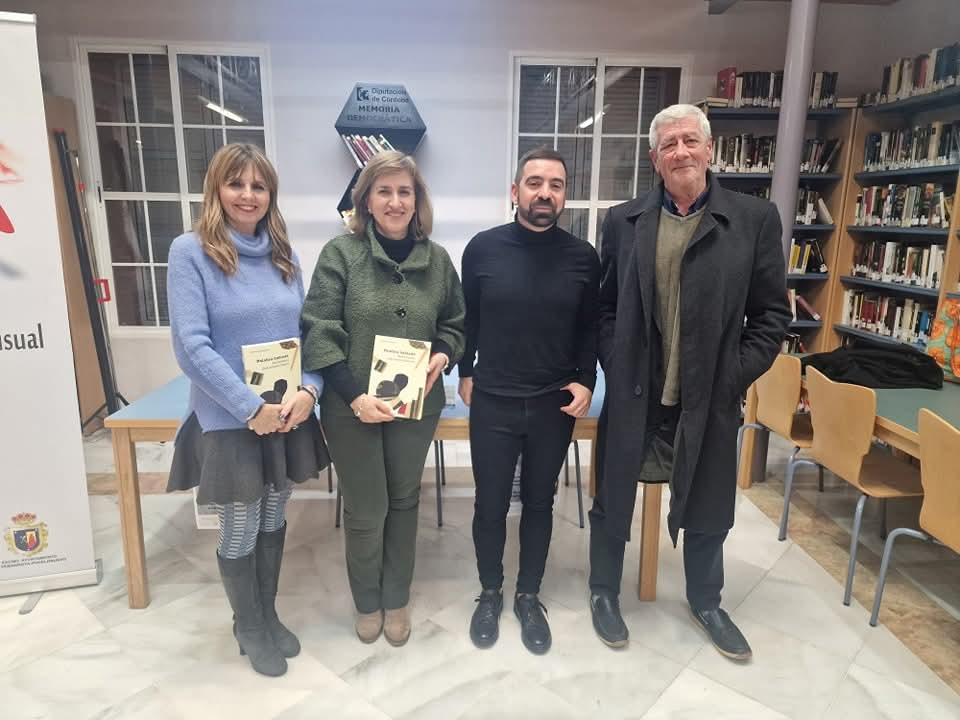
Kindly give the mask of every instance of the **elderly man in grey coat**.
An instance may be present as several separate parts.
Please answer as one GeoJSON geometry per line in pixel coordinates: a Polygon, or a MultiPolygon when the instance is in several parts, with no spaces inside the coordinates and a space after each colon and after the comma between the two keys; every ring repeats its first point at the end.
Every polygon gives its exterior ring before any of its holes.
{"type": "Polygon", "coordinates": [[[735,444],[740,394],[772,364],[790,320],[781,243],[781,224],[776,208],[770,202],[724,189],[707,169],[713,146],[708,118],[694,105],[673,105],[656,114],[650,126],[650,156],[662,181],[645,195],[608,210],[602,230],[599,357],[607,379],[597,447],[597,493],[590,514],[591,610],[595,632],[610,646],[623,647],[629,638],[618,604],[625,544],[629,538],[638,482],[670,482],[669,532],[675,546],[682,528],[687,601],[693,617],[721,653],[739,661],[751,657],[751,647],[725,611],[720,608],[723,579],[723,543],[733,524],[736,487],[735,444]]]}

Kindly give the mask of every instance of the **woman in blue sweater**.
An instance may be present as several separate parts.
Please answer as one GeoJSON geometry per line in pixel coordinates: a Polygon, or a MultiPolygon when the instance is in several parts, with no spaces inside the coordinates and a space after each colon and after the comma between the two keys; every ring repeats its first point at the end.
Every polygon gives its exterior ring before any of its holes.
{"type": "Polygon", "coordinates": [[[234,613],[234,632],[241,650],[257,672],[275,677],[286,672],[286,659],[300,653],[299,640],[278,619],[275,604],[286,527],[284,512],[294,484],[313,478],[329,461],[313,408],[322,388],[322,378],[305,372],[298,390],[279,403],[270,393],[265,400],[244,382],[242,346],[300,337],[299,319],[304,293],[302,275],[277,204],[277,173],[260,149],[250,144],[229,144],[215,153],[205,177],[202,213],[194,231],[175,238],[169,253],[168,300],[174,352],[181,369],[192,380],[188,415],[179,430],[168,490],[184,490],[198,485],[198,503],[217,505],[220,527],[217,557],[223,584],[234,613]]]}

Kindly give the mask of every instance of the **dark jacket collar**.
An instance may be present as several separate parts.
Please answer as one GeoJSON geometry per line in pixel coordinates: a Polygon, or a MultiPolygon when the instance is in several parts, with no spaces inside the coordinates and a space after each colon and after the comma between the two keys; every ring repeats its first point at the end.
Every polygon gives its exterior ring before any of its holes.
{"type": "MultiPolygon", "coordinates": [[[[711,172],[707,170],[708,197],[706,204],[706,211],[718,219],[728,223],[731,213],[731,206],[728,191],[722,188],[719,182],[711,172]]],[[[625,209],[625,217],[632,221],[641,215],[650,212],[659,212],[663,203],[663,184],[661,179],[653,189],[644,195],[628,202],[625,209]]]]}

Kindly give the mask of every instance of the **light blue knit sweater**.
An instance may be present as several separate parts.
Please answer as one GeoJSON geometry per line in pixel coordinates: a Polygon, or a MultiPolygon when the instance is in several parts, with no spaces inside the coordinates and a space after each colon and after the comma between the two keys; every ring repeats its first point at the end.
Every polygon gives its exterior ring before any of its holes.
{"type": "MultiPolygon", "coordinates": [[[[264,401],[243,382],[242,345],[280,340],[301,335],[299,322],[304,293],[302,274],[298,273],[294,282],[287,285],[271,258],[271,244],[266,231],[254,237],[239,234],[231,229],[230,234],[238,250],[238,272],[232,276],[226,275],[204,252],[197,234],[189,232],[175,239],[170,248],[167,284],[169,312],[174,352],[179,365],[192,382],[187,418],[194,411],[203,431],[246,428],[246,419],[264,401]]],[[[304,373],[302,383],[322,388],[322,378],[311,373],[304,373]]]]}

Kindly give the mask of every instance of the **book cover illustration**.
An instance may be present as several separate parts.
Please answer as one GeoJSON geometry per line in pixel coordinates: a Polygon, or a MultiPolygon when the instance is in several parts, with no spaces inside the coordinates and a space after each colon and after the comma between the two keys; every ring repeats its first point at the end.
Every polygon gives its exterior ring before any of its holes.
{"type": "Polygon", "coordinates": [[[301,382],[302,376],[299,337],[269,342],[246,345],[241,347],[245,383],[269,404],[281,404],[293,396],[301,382]]]}
{"type": "Polygon", "coordinates": [[[397,418],[420,420],[422,416],[431,342],[377,335],[375,339],[368,390],[369,394],[387,403],[397,418]]]}

